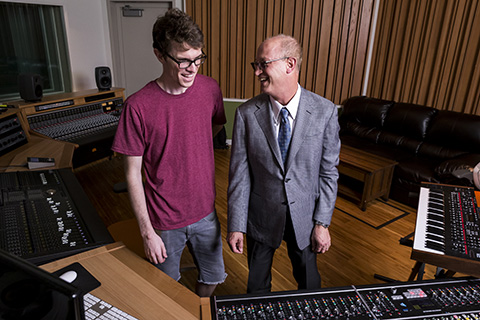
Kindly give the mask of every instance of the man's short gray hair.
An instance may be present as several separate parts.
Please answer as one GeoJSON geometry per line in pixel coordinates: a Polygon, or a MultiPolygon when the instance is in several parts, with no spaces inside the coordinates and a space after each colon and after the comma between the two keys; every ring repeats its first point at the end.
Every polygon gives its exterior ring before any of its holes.
{"type": "Polygon", "coordinates": [[[280,41],[280,46],[283,53],[282,57],[292,57],[296,58],[297,62],[297,68],[299,72],[301,67],[303,50],[302,48],[296,39],[291,36],[283,34],[279,34],[268,39],[276,39],[280,41]]]}

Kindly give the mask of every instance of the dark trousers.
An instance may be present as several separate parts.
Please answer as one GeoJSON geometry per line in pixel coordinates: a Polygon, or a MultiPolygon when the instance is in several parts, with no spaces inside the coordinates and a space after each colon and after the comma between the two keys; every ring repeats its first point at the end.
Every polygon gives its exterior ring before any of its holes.
{"type": "MultiPolygon", "coordinates": [[[[321,286],[321,278],[317,266],[317,255],[311,251],[311,246],[306,247],[304,250],[300,250],[297,245],[291,219],[289,214],[287,214],[286,224],[283,238],[287,245],[288,254],[292,264],[293,275],[298,285],[298,289],[319,289],[321,286]]],[[[271,291],[271,282],[272,278],[271,271],[274,255],[276,248],[268,246],[251,238],[247,235],[247,249],[249,273],[247,288],[247,293],[267,293],[271,291]]]]}

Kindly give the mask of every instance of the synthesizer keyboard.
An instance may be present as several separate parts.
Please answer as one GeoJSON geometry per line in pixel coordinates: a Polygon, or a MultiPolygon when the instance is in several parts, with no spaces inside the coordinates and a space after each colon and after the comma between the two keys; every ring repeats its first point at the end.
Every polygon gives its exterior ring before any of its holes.
{"type": "Polygon", "coordinates": [[[56,169],[54,170],[9,172],[0,174],[0,248],[25,259],[35,264],[41,264],[113,242],[111,236],[71,170],[67,169],[56,169]]]}
{"type": "Polygon", "coordinates": [[[473,188],[466,187],[434,184],[426,184],[421,188],[418,208],[413,249],[442,255],[446,255],[472,259],[480,259],[480,214],[473,188]]]}

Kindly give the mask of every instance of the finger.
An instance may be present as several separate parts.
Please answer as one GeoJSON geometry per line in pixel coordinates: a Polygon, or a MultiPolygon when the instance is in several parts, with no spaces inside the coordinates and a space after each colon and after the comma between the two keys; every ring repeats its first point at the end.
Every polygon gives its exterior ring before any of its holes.
{"type": "Polygon", "coordinates": [[[238,253],[243,253],[243,242],[240,238],[237,242],[237,249],[238,253]]]}
{"type": "Polygon", "coordinates": [[[242,247],[240,243],[238,242],[234,243],[231,247],[232,251],[235,253],[242,253],[242,247]]]}
{"type": "Polygon", "coordinates": [[[147,255],[148,259],[151,263],[155,264],[155,265],[159,263],[155,255],[149,253],[145,254],[147,255]]]}

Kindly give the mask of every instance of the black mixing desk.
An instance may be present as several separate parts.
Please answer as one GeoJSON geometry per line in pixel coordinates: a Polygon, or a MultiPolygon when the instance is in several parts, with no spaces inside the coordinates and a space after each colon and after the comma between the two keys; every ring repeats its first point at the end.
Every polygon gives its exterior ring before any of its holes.
{"type": "Polygon", "coordinates": [[[0,247],[35,264],[41,264],[71,255],[113,242],[112,238],[72,171],[68,169],[54,169],[56,170],[26,171],[0,173],[0,247]]]}
{"type": "Polygon", "coordinates": [[[108,101],[96,102],[64,109],[51,111],[27,116],[30,128],[33,131],[57,140],[75,143],[79,146],[75,152],[73,160],[73,166],[78,167],[87,163],[94,161],[112,154],[110,149],[116,130],[120,116],[123,103],[123,98],[116,98],[108,101]]]}
{"type": "Polygon", "coordinates": [[[480,280],[471,278],[453,279],[433,280],[418,282],[401,282],[393,284],[385,284],[329,288],[312,291],[300,291],[278,292],[260,295],[215,296],[211,298],[211,305],[212,319],[287,319],[291,320],[316,319],[410,319],[480,319],[480,280]]]}
{"type": "Polygon", "coordinates": [[[111,90],[104,91],[98,90],[90,90],[44,96],[41,101],[33,102],[21,101],[11,102],[13,106],[20,109],[26,121],[25,125],[30,133],[34,133],[60,141],[72,142],[78,146],[73,155],[72,163],[75,168],[112,155],[111,147],[116,131],[124,100],[123,88],[111,88],[111,90]]]}

